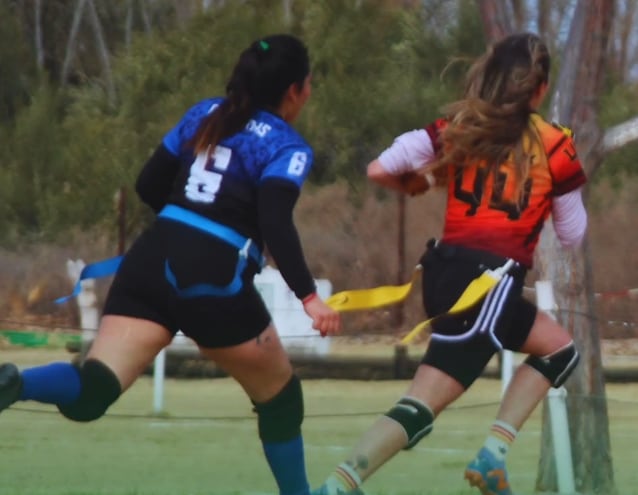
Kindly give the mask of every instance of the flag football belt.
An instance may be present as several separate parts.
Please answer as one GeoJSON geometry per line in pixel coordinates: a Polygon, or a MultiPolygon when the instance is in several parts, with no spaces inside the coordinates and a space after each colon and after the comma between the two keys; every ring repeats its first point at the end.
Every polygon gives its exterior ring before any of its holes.
{"type": "MultiPolygon", "coordinates": [[[[481,300],[501,279],[504,275],[517,265],[514,260],[498,256],[488,252],[441,243],[433,239],[428,242],[428,247],[444,258],[452,259],[454,257],[475,262],[479,265],[483,265],[483,273],[478,277],[471,281],[453,306],[445,314],[457,313],[468,309],[481,300]]],[[[336,293],[327,298],[325,302],[332,308],[341,312],[380,308],[399,303],[406,299],[422,270],[420,263],[414,268],[411,279],[407,284],[392,286],[383,286],[366,289],[347,290],[336,293]]],[[[413,340],[438,317],[443,315],[438,316],[424,321],[415,326],[400,342],[407,345],[413,340]]]]}
{"type": "MultiPolygon", "coordinates": [[[[254,260],[260,269],[264,263],[264,258],[259,248],[251,239],[240,234],[233,229],[189,210],[175,205],[167,205],[158,213],[158,218],[179,222],[216,237],[235,247],[238,251],[238,260],[233,279],[227,286],[218,286],[210,284],[198,284],[184,288],[179,288],[174,274],[171,270],[167,260],[165,264],[165,275],[168,281],[175,289],[180,297],[186,298],[202,296],[231,296],[240,291],[243,286],[241,276],[250,258],[254,260]]],[[[105,277],[116,273],[123,259],[123,256],[116,256],[87,265],[83,268],[71,294],[57,299],[54,303],[59,304],[79,295],[82,288],[80,283],[84,280],[105,277]]]]}
{"type": "Polygon", "coordinates": [[[248,259],[252,258],[257,264],[260,269],[264,263],[264,258],[259,248],[251,239],[240,234],[232,228],[216,222],[184,208],[174,205],[167,205],[158,213],[158,218],[176,221],[182,223],[220,239],[238,249],[238,259],[233,278],[231,282],[225,286],[220,286],[202,283],[183,288],[178,286],[176,277],[170,268],[168,259],[165,263],[165,275],[167,280],[175,289],[179,297],[186,298],[205,296],[221,297],[234,295],[240,291],[243,285],[242,274],[248,263],[248,259]]]}
{"type": "Polygon", "coordinates": [[[469,309],[480,301],[496,286],[503,276],[519,265],[512,259],[503,257],[484,251],[456,245],[452,245],[431,239],[426,246],[443,259],[458,259],[476,263],[483,271],[480,276],[471,281],[451,308],[446,312],[419,323],[401,340],[401,344],[409,344],[425,329],[433,323],[436,319],[446,315],[456,314],[469,309]]]}
{"type": "Polygon", "coordinates": [[[470,248],[458,245],[449,244],[443,241],[438,241],[434,239],[430,239],[427,244],[428,249],[433,251],[439,256],[444,259],[457,259],[475,263],[480,267],[485,268],[493,269],[503,265],[507,262],[508,258],[494,254],[490,252],[473,248],[470,248]]]}

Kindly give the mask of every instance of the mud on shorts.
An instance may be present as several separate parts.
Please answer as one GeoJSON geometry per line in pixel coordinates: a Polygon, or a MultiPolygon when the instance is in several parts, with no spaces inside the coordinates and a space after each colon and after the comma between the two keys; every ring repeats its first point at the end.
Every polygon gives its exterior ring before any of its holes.
{"type": "Polygon", "coordinates": [[[518,351],[526,340],[533,325],[537,311],[535,304],[523,298],[522,293],[527,268],[516,264],[488,294],[468,310],[450,315],[444,315],[454,304],[472,280],[478,277],[487,269],[493,269],[503,265],[508,259],[487,252],[430,240],[420,262],[423,267],[422,294],[425,311],[430,318],[440,315],[432,324],[431,341],[421,362],[438,369],[453,377],[467,389],[479,377],[494,354],[503,349],[518,351]]]}

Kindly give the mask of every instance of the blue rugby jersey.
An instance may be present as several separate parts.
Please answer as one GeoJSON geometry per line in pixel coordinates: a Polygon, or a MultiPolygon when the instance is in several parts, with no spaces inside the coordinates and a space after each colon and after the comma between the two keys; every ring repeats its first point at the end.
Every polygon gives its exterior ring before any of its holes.
{"type": "Polygon", "coordinates": [[[216,108],[223,98],[211,98],[200,102],[191,107],[173,129],[164,136],[163,145],[168,151],[179,159],[180,165],[168,202],[184,207],[231,227],[261,244],[262,240],[258,227],[257,190],[260,184],[269,179],[285,180],[300,189],[308,174],[313,163],[313,152],[307,142],[285,121],[275,114],[262,110],[256,112],[242,131],[222,140],[207,160],[204,153],[195,156],[187,144],[193,137],[201,121],[216,108]]]}

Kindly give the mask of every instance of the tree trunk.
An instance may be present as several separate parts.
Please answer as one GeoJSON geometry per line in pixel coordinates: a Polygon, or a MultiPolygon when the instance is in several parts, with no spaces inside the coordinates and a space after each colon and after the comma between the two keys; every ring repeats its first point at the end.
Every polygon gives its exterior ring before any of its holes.
{"type": "Polygon", "coordinates": [[[102,64],[109,103],[114,106],[116,97],[115,87],[110,62],[110,54],[105,40],[101,23],[93,0],[88,0],[88,7],[90,20],[93,26],[93,29],[96,42],[96,47],[102,64]]]}
{"type": "MultiPolygon", "coordinates": [[[[541,279],[552,280],[559,310],[557,316],[559,320],[572,334],[581,355],[581,363],[566,385],[569,394],[568,404],[575,484],[579,493],[599,493],[607,495],[615,493],[610,447],[608,420],[598,328],[595,319],[590,255],[587,240],[580,250],[570,251],[562,249],[549,221],[542,234],[535,262],[541,279]]],[[[556,87],[551,103],[551,119],[574,127],[579,157],[587,172],[596,171],[602,160],[602,137],[597,122],[598,112],[597,105],[600,92],[606,50],[614,8],[614,0],[579,0],[575,9],[556,87]]],[[[557,491],[556,474],[549,420],[545,403],[543,429],[537,486],[538,491],[557,491]]],[[[507,23],[504,3],[491,0],[477,0],[488,40],[493,41],[512,31],[507,23]]]]}
{"type": "MultiPolygon", "coordinates": [[[[568,383],[568,407],[576,484],[579,492],[609,494],[614,493],[613,467],[610,452],[610,444],[599,334],[593,312],[594,303],[593,298],[594,290],[591,269],[591,255],[587,244],[578,252],[567,252],[560,248],[549,222],[543,233],[539,247],[540,253],[536,263],[544,278],[553,281],[559,312],[559,319],[564,326],[573,330],[574,339],[578,343],[582,362],[568,383]],[[581,281],[575,274],[583,274],[581,281]]],[[[546,403],[542,414],[544,419],[537,485],[539,491],[556,491],[556,469],[546,403]]],[[[608,129],[595,155],[604,155],[638,140],[638,116],[608,129]]],[[[590,160],[587,167],[592,175],[601,163],[590,160]]]]}
{"type": "Polygon", "coordinates": [[[517,27],[525,25],[527,18],[527,9],[526,2],[521,0],[511,0],[511,8],[513,16],[515,20],[515,24],[517,27]]]}
{"type": "Polygon", "coordinates": [[[569,11],[569,5],[573,2],[570,0],[537,0],[535,10],[530,9],[530,19],[531,17],[531,12],[536,12],[537,31],[543,38],[552,53],[558,54],[563,50],[558,47],[562,46],[562,36],[558,34],[561,33],[565,27],[565,20],[569,11]]]}
{"type": "Polygon", "coordinates": [[[619,6],[622,10],[617,17],[616,29],[614,31],[614,39],[617,43],[617,48],[614,60],[615,69],[620,79],[624,82],[628,82],[631,77],[631,68],[629,62],[629,52],[631,44],[631,39],[636,20],[636,12],[638,7],[638,3],[634,0],[626,0],[623,2],[619,2],[619,6]]]}
{"type": "Polygon", "coordinates": [[[509,15],[506,2],[499,0],[477,0],[486,38],[490,42],[494,42],[513,32],[515,28],[512,20],[513,16],[509,15]]]}
{"type": "Polygon", "coordinates": [[[549,9],[551,0],[539,0],[537,12],[537,21],[538,29],[540,34],[550,33],[550,28],[551,22],[549,9]]]}
{"type": "Polygon", "coordinates": [[[293,0],[283,0],[282,3],[284,22],[287,26],[292,24],[293,17],[292,12],[292,6],[293,0]]]}
{"type": "MultiPolygon", "coordinates": [[[[595,317],[594,292],[591,271],[591,258],[587,240],[581,249],[569,252],[561,248],[553,230],[547,226],[541,238],[536,262],[541,279],[551,280],[555,289],[559,320],[572,334],[581,355],[581,363],[567,383],[569,427],[572,447],[575,484],[579,493],[612,494],[616,492],[610,450],[609,425],[601,356],[599,328],[595,317]]],[[[580,0],[576,6],[557,86],[551,102],[551,118],[574,127],[579,157],[590,177],[602,162],[601,132],[598,126],[598,97],[600,93],[607,45],[613,14],[613,0],[580,0]]],[[[556,474],[552,454],[553,448],[548,414],[544,414],[543,430],[537,487],[539,491],[556,490],[556,474]]]]}
{"type": "Polygon", "coordinates": [[[78,0],[74,13],[66,49],[61,74],[61,84],[62,86],[66,85],[73,58],[75,54],[75,48],[76,40],[80,25],[86,0],[78,0]]]}
{"type": "MultiPolygon", "coordinates": [[[[545,227],[539,246],[536,264],[542,279],[552,281],[558,309],[557,316],[560,323],[571,331],[581,356],[580,364],[566,384],[568,393],[567,402],[575,484],[578,493],[598,493],[608,495],[615,493],[609,434],[608,419],[599,335],[597,321],[593,316],[594,294],[589,247],[587,240],[579,250],[570,251],[562,249],[549,222],[545,227]]],[[[544,403],[543,414],[543,427],[536,490],[541,491],[558,491],[553,442],[547,407],[544,403]]]]}
{"type": "Polygon", "coordinates": [[[150,34],[152,30],[152,24],[150,15],[149,15],[145,0],[138,0],[139,7],[140,11],[140,14],[144,28],[145,34],[150,34]]]}
{"type": "Polygon", "coordinates": [[[42,23],[42,9],[41,0],[35,0],[34,5],[34,9],[35,13],[34,18],[35,45],[36,55],[36,64],[39,69],[44,69],[44,51],[43,46],[42,23]]]}
{"type": "Polygon", "coordinates": [[[133,26],[134,16],[134,0],[127,0],[127,7],[125,21],[125,31],[124,29],[125,34],[124,39],[125,37],[125,46],[129,49],[132,39],[133,26]]]}
{"type": "MultiPolygon", "coordinates": [[[[179,25],[183,26],[191,20],[194,15],[196,15],[197,11],[192,1],[174,0],[173,4],[178,24],[179,25]]],[[[206,2],[203,2],[201,8],[207,9],[206,2]]]]}

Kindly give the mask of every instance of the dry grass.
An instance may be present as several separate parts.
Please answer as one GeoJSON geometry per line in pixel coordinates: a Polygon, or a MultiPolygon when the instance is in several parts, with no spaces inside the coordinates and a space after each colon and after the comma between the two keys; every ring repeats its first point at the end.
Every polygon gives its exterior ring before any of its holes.
{"type": "MultiPolygon", "coordinates": [[[[405,201],[405,259],[401,270],[398,261],[398,199],[392,194],[385,194],[373,187],[352,193],[344,183],[319,188],[307,187],[302,194],[295,212],[297,224],[311,270],[317,278],[327,278],[332,282],[334,291],[405,282],[418,261],[427,240],[440,235],[444,208],[444,194],[438,190],[405,201]]],[[[0,250],[0,326],[6,328],[32,327],[39,324],[46,326],[77,327],[78,322],[73,303],[61,307],[51,304],[54,299],[69,292],[72,286],[65,273],[65,263],[68,258],[82,258],[88,262],[114,255],[117,242],[104,234],[76,233],[67,242],[56,245],[42,244],[10,252],[0,250]]],[[[592,266],[596,290],[606,292],[638,287],[638,235],[634,214],[638,201],[638,178],[625,181],[622,191],[615,191],[605,183],[594,186],[589,211],[592,266]]],[[[344,315],[346,334],[383,333],[397,335],[405,332],[424,317],[420,300],[420,289],[418,285],[403,306],[384,310],[344,315]]],[[[604,337],[637,337],[638,307],[633,299],[616,298],[597,303],[597,313],[604,337]]],[[[103,297],[109,279],[98,284],[99,296],[103,297]]]]}

